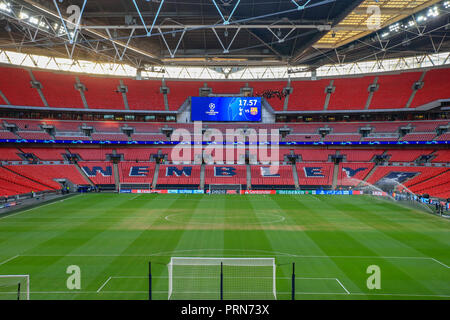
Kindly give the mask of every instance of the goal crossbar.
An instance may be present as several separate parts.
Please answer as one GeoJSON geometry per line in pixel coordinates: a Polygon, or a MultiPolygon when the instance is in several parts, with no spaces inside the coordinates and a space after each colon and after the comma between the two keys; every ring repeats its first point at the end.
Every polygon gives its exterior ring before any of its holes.
{"type": "Polygon", "coordinates": [[[220,265],[221,263],[224,265],[234,265],[239,266],[237,265],[248,266],[270,266],[275,265],[275,258],[225,258],[201,257],[203,258],[195,257],[172,257],[169,264],[175,262],[179,265],[220,265]]]}
{"type": "Polygon", "coordinates": [[[276,299],[276,271],[275,258],[239,258],[185,257],[172,257],[168,265],[169,281],[169,286],[168,299],[217,299],[224,296],[229,299],[258,299],[258,297],[264,299],[276,299]]]}

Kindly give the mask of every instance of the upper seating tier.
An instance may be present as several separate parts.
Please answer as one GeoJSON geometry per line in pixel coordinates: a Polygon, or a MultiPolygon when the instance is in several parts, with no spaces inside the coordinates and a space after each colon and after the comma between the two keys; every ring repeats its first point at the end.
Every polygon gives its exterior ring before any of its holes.
{"type": "Polygon", "coordinates": [[[9,101],[5,101],[0,94],[0,104],[6,104],[9,102],[11,105],[20,106],[45,107],[37,89],[31,87],[31,83],[32,79],[29,71],[21,68],[0,67],[0,90],[7,99],[9,101]]]}
{"type": "MultiPolygon", "coordinates": [[[[368,109],[398,109],[405,108],[413,92],[413,84],[420,79],[422,72],[401,72],[403,73],[345,77],[330,79],[308,80],[294,80],[290,83],[293,90],[289,97],[287,111],[323,111],[326,106],[326,88],[331,85],[335,91],[329,94],[330,98],[326,110],[365,110],[369,95],[368,86],[374,82],[376,76],[379,89],[374,94],[368,109]]],[[[136,80],[129,78],[102,77],[42,71],[31,71],[37,81],[41,83],[43,95],[49,106],[55,108],[85,108],[80,93],[75,87],[76,77],[85,87],[84,95],[89,109],[126,110],[124,97],[119,88],[121,81],[126,88],[125,94],[130,110],[138,110],[161,111],[166,110],[164,95],[160,90],[164,83],[160,80],[136,80]]],[[[1,67],[0,90],[8,101],[1,103],[22,106],[46,107],[37,89],[31,87],[31,72],[23,68],[1,67]]],[[[437,100],[449,99],[450,86],[449,81],[450,68],[440,68],[427,71],[423,80],[423,88],[417,90],[409,108],[415,108],[437,100]]],[[[165,81],[165,85],[169,88],[167,95],[168,111],[178,110],[190,96],[198,96],[200,88],[204,86],[205,82],[185,80],[165,81]]],[[[206,81],[206,85],[212,88],[213,94],[240,94],[240,89],[246,86],[247,82],[227,80],[229,81],[206,81]]],[[[247,84],[253,88],[255,96],[266,90],[275,90],[282,91],[287,85],[287,81],[252,81],[247,84]]],[[[276,111],[283,111],[285,99],[274,98],[267,100],[276,111]]]]}

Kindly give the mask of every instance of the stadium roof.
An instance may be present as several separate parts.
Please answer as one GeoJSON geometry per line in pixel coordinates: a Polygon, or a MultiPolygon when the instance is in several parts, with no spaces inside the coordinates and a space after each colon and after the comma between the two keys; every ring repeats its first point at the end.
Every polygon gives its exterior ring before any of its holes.
{"type": "Polygon", "coordinates": [[[315,69],[328,64],[337,64],[438,53],[450,51],[450,42],[448,38],[450,1],[421,0],[253,0],[64,0],[0,0],[0,49],[33,54],[108,63],[124,63],[137,69],[147,70],[153,66],[232,66],[237,68],[252,66],[300,66],[315,69]]]}

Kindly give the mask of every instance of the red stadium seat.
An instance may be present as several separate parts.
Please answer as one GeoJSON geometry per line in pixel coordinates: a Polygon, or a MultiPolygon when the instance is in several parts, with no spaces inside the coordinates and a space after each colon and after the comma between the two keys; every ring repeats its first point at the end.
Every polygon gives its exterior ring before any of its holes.
{"type": "Polygon", "coordinates": [[[46,99],[49,106],[55,108],[72,108],[83,109],[84,105],[80,93],[75,88],[76,79],[74,75],[61,74],[53,72],[33,71],[35,78],[43,85],[42,91],[46,99]]]}
{"type": "Polygon", "coordinates": [[[107,154],[111,154],[113,153],[112,149],[104,148],[106,149],[90,148],[70,148],[69,151],[73,154],[77,154],[80,156],[82,160],[89,161],[101,160],[102,161],[106,160],[106,156],[107,154]]]}
{"type": "Polygon", "coordinates": [[[151,184],[153,180],[155,169],[155,162],[143,162],[139,163],[131,162],[122,162],[118,164],[120,182],[123,183],[151,184]]]}
{"type": "Polygon", "coordinates": [[[429,154],[433,151],[431,150],[388,150],[386,154],[391,156],[389,160],[391,162],[412,162],[414,161],[422,155],[427,155],[429,154]]]}
{"type": "Polygon", "coordinates": [[[96,184],[115,184],[113,165],[111,162],[79,162],[79,165],[92,182],[96,184]]]}
{"type": "Polygon", "coordinates": [[[290,94],[288,107],[288,111],[316,111],[324,109],[325,100],[326,96],[325,89],[329,84],[331,80],[318,80],[316,81],[292,81],[291,86],[293,89],[293,93],[290,94]]]}
{"type": "Polygon", "coordinates": [[[296,165],[297,172],[300,186],[304,185],[307,186],[325,186],[327,187],[332,185],[334,166],[334,164],[328,163],[302,163],[296,165]]]}
{"type": "Polygon", "coordinates": [[[344,150],[340,150],[340,155],[342,155],[346,157],[346,161],[349,162],[367,162],[372,161],[375,156],[375,155],[379,155],[383,154],[383,150],[371,150],[351,149],[348,149],[344,150]]]}
{"type": "Polygon", "coordinates": [[[333,150],[313,149],[298,149],[294,150],[295,154],[300,155],[301,155],[302,159],[302,161],[306,162],[315,161],[321,161],[325,162],[328,161],[330,155],[335,155],[337,151],[333,150]]]}
{"type": "Polygon", "coordinates": [[[191,185],[196,186],[200,185],[200,179],[201,165],[160,165],[157,185],[191,185]]]}
{"type": "Polygon", "coordinates": [[[21,153],[18,149],[14,148],[0,148],[0,161],[19,161],[24,160],[18,155],[21,153]]]}
{"type": "Polygon", "coordinates": [[[8,166],[9,169],[23,176],[33,180],[39,182],[44,185],[56,190],[61,188],[61,185],[54,180],[57,179],[66,179],[74,184],[79,185],[87,185],[88,181],[81,175],[77,168],[73,165],[61,165],[20,165],[8,166]]]}
{"type": "Polygon", "coordinates": [[[339,164],[339,169],[337,185],[340,186],[356,186],[360,183],[365,184],[362,182],[373,168],[375,164],[373,163],[363,162],[357,163],[359,162],[343,162],[339,164]]]}
{"type": "Polygon", "coordinates": [[[158,80],[139,80],[123,79],[124,83],[128,88],[127,97],[130,110],[164,110],[164,97],[160,90],[162,82],[158,80]]]}
{"type": "Polygon", "coordinates": [[[274,186],[278,186],[287,185],[294,186],[295,184],[292,170],[292,166],[286,165],[274,166],[272,167],[279,170],[270,170],[270,166],[253,165],[251,168],[251,186],[260,185],[265,185],[270,189],[274,186]]]}
{"type": "Polygon", "coordinates": [[[63,148],[21,148],[21,150],[25,153],[31,153],[35,155],[39,160],[46,161],[56,161],[54,160],[60,161],[65,160],[62,155],[67,153],[65,149],[63,148]]]}
{"type": "Polygon", "coordinates": [[[417,91],[412,103],[411,107],[414,108],[441,99],[450,99],[450,84],[448,80],[450,77],[450,68],[444,68],[442,69],[436,69],[427,71],[423,80],[424,84],[423,88],[417,91]]]}
{"type": "Polygon", "coordinates": [[[169,110],[178,110],[186,100],[190,97],[195,96],[199,96],[199,88],[203,87],[203,82],[191,81],[166,81],[166,86],[169,88],[170,92],[167,96],[169,105],[169,110]]]}
{"type": "Polygon", "coordinates": [[[214,184],[238,184],[243,185],[247,184],[247,180],[246,165],[206,165],[205,168],[205,185],[214,184]]]}
{"type": "MultiPolygon", "coordinates": [[[[28,70],[18,68],[0,67],[0,74],[3,74],[0,78],[0,91],[4,94],[11,105],[19,106],[23,106],[44,107],[44,104],[37,90],[31,86],[31,77],[28,70]]],[[[6,101],[0,98],[1,104],[6,104],[6,101]]]]}
{"type": "Polygon", "coordinates": [[[375,92],[374,92],[372,100],[368,109],[393,109],[404,108],[406,105],[413,92],[412,88],[415,82],[419,80],[422,72],[405,72],[397,75],[383,75],[378,77],[377,85],[379,85],[379,89],[375,92]]]}
{"type": "Polygon", "coordinates": [[[84,92],[89,109],[116,109],[123,110],[125,109],[122,94],[118,91],[118,87],[120,84],[119,79],[111,79],[102,77],[80,76],[79,79],[82,84],[85,85],[86,89],[84,92]]]}
{"type": "Polygon", "coordinates": [[[365,106],[368,99],[369,95],[368,89],[369,85],[373,83],[375,76],[367,76],[365,77],[335,79],[333,85],[335,87],[335,91],[330,95],[330,99],[328,107],[328,110],[363,110],[365,106]]]}

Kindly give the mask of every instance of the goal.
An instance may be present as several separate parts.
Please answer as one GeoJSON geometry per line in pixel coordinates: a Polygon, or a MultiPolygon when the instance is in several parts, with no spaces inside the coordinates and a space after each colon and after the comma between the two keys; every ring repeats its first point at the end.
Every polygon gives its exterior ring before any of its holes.
{"type": "Polygon", "coordinates": [[[140,193],[149,193],[151,189],[151,184],[147,183],[148,184],[138,184],[126,183],[123,183],[119,184],[119,193],[127,193],[132,191],[133,190],[137,190],[139,194],[140,193]]]}
{"type": "Polygon", "coordinates": [[[276,299],[276,267],[274,258],[212,258],[190,257],[172,257],[168,265],[169,281],[168,299],[179,300],[271,300],[276,299]]]}
{"type": "Polygon", "coordinates": [[[0,300],[30,300],[30,286],[29,275],[0,275],[0,300]]]}
{"type": "Polygon", "coordinates": [[[210,184],[209,187],[209,194],[240,194],[243,187],[239,184],[210,184]]]}

